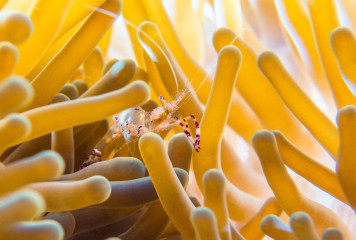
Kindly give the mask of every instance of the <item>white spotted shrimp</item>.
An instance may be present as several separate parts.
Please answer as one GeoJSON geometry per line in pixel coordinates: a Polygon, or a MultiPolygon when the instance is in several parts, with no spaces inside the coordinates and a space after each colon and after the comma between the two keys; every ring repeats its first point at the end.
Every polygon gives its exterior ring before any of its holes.
{"type": "Polygon", "coordinates": [[[121,134],[122,134],[127,142],[131,142],[136,140],[144,134],[148,132],[153,132],[157,133],[170,130],[179,125],[182,127],[184,132],[196,151],[199,152],[200,134],[199,124],[193,115],[183,118],[174,117],[174,115],[179,109],[179,104],[183,99],[186,94],[186,90],[181,90],[172,102],[167,102],[163,96],[159,96],[159,98],[162,102],[163,105],[155,108],[151,111],[147,112],[140,107],[132,108],[121,112],[120,117],[116,116],[114,118],[115,123],[112,128],[113,138],[121,134]],[[196,131],[195,140],[192,136],[187,121],[190,117],[193,120],[195,125],[196,131]]]}

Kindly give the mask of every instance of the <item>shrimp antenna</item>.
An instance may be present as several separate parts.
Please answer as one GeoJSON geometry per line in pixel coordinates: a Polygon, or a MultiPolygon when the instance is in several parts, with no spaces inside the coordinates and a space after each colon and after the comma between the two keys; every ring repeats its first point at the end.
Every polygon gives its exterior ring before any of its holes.
{"type": "Polygon", "coordinates": [[[233,44],[239,37],[239,36],[237,33],[236,35],[232,41],[231,41],[229,45],[233,45],[233,44]]]}
{"type": "MultiPolygon", "coordinates": [[[[201,83],[195,91],[197,93],[202,86],[208,78],[213,69],[217,68],[216,67],[216,64],[215,67],[211,68],[207,73],[205,76],[205,77],[201,83]]],[[[236,33],[236,35],[232,41],[227,45],[233,45],[233,43],[237,40],[239,36],[236,33]]],[[[184,100],[186,101],[181,102],[181,104],[185,104],[186,102],[190,100],[190,97],[189,97],[184,100]]]]}
{"type": "MultiPolygon", "coordinates": [[[[197,92],[202,86],[207,79],[209,75],[209,72],[208,72],[202,82],[199,86],[195,91],[197,92]]],[[[231,41],[229,45],[233,45],[233,44],[237,39],[239,37],[237,34],[232,41],[231,41]]]]}
{"type": "MultiPolygon", "coordinates": [[[[169,58],[165,52],[154,39],[145,32],[140,29],[134,24],[122,16],[123,21],[129,26],[132,27],[138,31],[139,31],[149,39],[159,50],[161,52],[168,63],[173,75],[176,85],[177,93],[179,88],[178,85],[178,80],[176,74],[176,73],[171,62],[169,58]]],[[[87,4],[84,4],[85,7],[93,10],[94,11],[100,12],[107,15],[111,16],[114,18],[118,18],[121,16],[117,14],[115,14],[107,10],[87,4]]],[[[195,91],[197,93],[208,78],[210,74],[208,72],[201,83],[195,91]]],[[[231,45],[237,40],[238,36],[239,35],[236,35],[229,45],[231,45]]],[[[180,105],[185,103],[185,102],[189,101],[190,97],[187,97],[180,105]]]]}
{"type": "Polygon", "coordinates": [[[110,11],[103,9],[99,7],[97,7],[87,4],[84,3],[83,6],[94,11],[102,13],[110,16],[116,19],[117,18],[119,17],[119,14],[116,14],[110,11]]]}
{"type": "Polygon", "coordinates": [[[178,82],[176,74],[172,64],[166,53],[164,51],[154,39],[145,32],[140,29],[134,24],[128,20],[125,19],[122,15],[115,14],[107,10],[103,9],[99,7],[95,7],[91,5],[87,4],[84,4],[84,7],[88,8],[94,11],[100,12],[107,15],[111,16],[114,18],[120,18],[120,15],[122,16],[123,21],[128,25],[131,27],[132,27],[143,34],[157,47],[167,61],[171,70],[176,84],[177,91],[177,93],[179,88],[178,86],[178,82]]]}

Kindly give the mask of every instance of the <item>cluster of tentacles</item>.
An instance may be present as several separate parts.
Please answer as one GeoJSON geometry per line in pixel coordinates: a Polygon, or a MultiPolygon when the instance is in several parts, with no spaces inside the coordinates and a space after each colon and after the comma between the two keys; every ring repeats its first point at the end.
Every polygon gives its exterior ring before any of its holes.
{"type": "Polygon", "coordinates": [[[0,239],[54,240],[59,239],[118,239],[257,240],[268,236],[274,239],[323,240],[355,239],[356,182],[356,98],[354,89],[356,84],[356,14],[356,0],[225,0],[203,1],[177,0],[163,6],[163,0],[0,0],[0,239]],[[123,112],[138,109],[153,115],[140,124],[142,114],[134,117],[135,140],[132,133],[116,127],[116,122],[125,121],[123,112]],[[124,27],[128,31],[122,34],[119,30],[124,27]],[[183,92],[185,96],[181,99],[176,95],[183,92]],[[166,101],[156,101],[163,95],[166,101]]]}

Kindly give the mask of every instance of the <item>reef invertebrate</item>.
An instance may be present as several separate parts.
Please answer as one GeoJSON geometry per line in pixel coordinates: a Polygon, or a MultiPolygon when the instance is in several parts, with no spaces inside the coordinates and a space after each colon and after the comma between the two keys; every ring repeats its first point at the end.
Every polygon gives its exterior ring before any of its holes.
{"type": "Polygon", "coordinates": [[[190,223],[190,215],[195,207],[186,194],[183,187],[173,173],[173,169],[170,162],[168,155],[164,150],[164,143],[158,135],[151,133],[147,133],[140,138],[139,143],[140,150],[146,166],[151,175],[153,183],[154,184],[163,207],[175,226],[186,239],[194,239],[194,231],[190,223]],[[180,210],[178,215],[176,211],[178,207],[180,210]],[[157,163],[162,167],[157,168],[157,163]],[[163,180],[166,184],[161,184],[163,180]],[[165,162],[159,162],[163,160],[165,162]]]}
{"type": "Polygon", "coordinates": [[[201,207],[196,209],[192,212],[191,219],[191,220],[196,231],[195,239],[199,240],[208,239],[206,240],[220,239],[219,235],[219,231],[217,227],[217,222],[215,216],[212,211],[208,208],[201,207]]]}
{"type": "Polygon", "coordinates": [[[96,149],[93,149],[92,153],[90,154],[80,167],[80,169],[82,169],[94,163],[102,161],[102,153],[96,149]]]}
{"type": "MultiPolygon", "coordinates": [[[[94,13],[88,18],[86,20],[65,45],[43,70],[33,79],[31,84],[34,88],[36,93],[35,98],[30,108],[41,106],[48,103],[60,89],[73,73],[78,69],[81,64],[89,55],[98,43],[103,35],[111,25],[115,19],[111,15],[107,15],[99,13],[94,13]],[[72,62],[71,67],[61,68],[67,60],[68,61],[72,62]],[[50,88],[46,87],[47,79],[52,79],[53,83],[50,88]],[[75,54],[71,49],[76,49],[75,54]]],[[[118,15],[121,9],[121,5],[120,2],[116,0],[105,1],[101,8],[118,15]]]]}
{"type": "MultiPolygon", "coordinates": [[[[289,226],[283,222],[280,218],[274,215],[268,215],[264,217],[261,222],[261,227],[264,232],[270,237],[277,240],[284,239],[292,240],[299,239],[307,239],[316,240],[320,239],[317,233],[314,228],[313,221],[307,213],[301,212],[295,212],[291,217],[289,222],[289,226]]],[[[334,239],[335,240],[343,239],[343,235],[338,229],[334,228],[328,228],[323,232],[322,236],[322,240],[334,239]]]]}
{"type": "Polygon", "coordinates": [[[0,213],[9,220],[0,219],[0,238],[42,237],[46,239],[103,239],[114,236],[124,239],[263,239],[265,235],[278,239],[354,239],[355,206],[354,157],[355,106],[340,107],[356,103],[353,89],[355,81],[354,61],[355,55],[354,16],[348,16],[351,28],[340,27],[340,6],[355,5],[355,0],[341,0],[337,9],[333,0],[322,1],[282,0],[200,1],[196,10],[190,5],[186,12],[183,4],[192,4],[189,0],[175,2],[176,18],[172,17],[161,0],[123,0],[122,9],[130,39],[116,38],[110,48],[132,45],[135,56],[133,60],[107,53],[108,40],[117,29],[110,29],[122,7],[119,0],[78,0],[47,3],[42,0],[10,0],[5,5],[0,1],[0,122],[0,213]],[[205,7],[217,15],[210,17],[226,24],[224,28],[207,27],[205,7]],[[178,113],[183,117],[193,114],[200,128],[187,130],[184,121],[176,119],[178,113]],[[214,78],[206,73],[207,60],[217,66],[214,78]],[[189,21],[194,25],[196,39],[189,41],[189,21]],[[121,122],[112,122],[112,115],[124,112],[121,122]],[[91,165],[77,171],[88,156],[94,157],[85,162],[91,165]],[[113,138],[109,128],[113,123],[117,136],[113,138]],[[168,99],[158,104],[154,103],[160,95],[168,99]],[[201,135],[201,139],[187,139],[186,135],[201,135]],[[96,148],[103,155],[89,154],[96,148]],[[188,21],[178,21],[186,13],[188,21]],[[202,35],[208,28],[216,31],[202,35]],[[18,10],[23,13],[8,12],[4,10],[18,10]],[[58,8],[52,19],[50,12],[58,8]],[[53,26],[45,35],[49,23],[53,26]],[[12,29],[18,25],[18,34],[12,29]],[[31,53],[34,61],[28,63],[31,53]]]}
{"type": "Polygon", "coordinates": [[[181,119],[175,115],[179,109],[180,105],[186,94],[186,90],[181,90],[172,102],[167,102],[164,97],[160,95],[159,98],[164,105],[159,106],[148,112],[140,107],[131,108],[121,112],[120,117],[116,116],[114,117],[115,123],[111,128],[114,138],[122,134],[127,142],[136,141],[144,134],[150,132],[160,133],[168,131],[179,125],[181,127],[196,151],[199,152],[200,132],[199,124],[193,115],[181,119]],[[187,122],[188,118],[194,120],[195,130],[195,140],[192,136],[187,122]]]}
{"type": "Polygon", "coordinates": [[[266,177],[273,191],[281,206],[286,212],[286,213],[291,215],[298,211],[303,211],[308,213],[313,218],[316,225],[316,228],[319,233],[330,227],[335,227],[341,230],[346,238],[350,238],[350,232],[341,220],[337,218],[337,215],[329,209],[303,196],[286,171],[283,162],[278,153],[276,141],[272,133],[264,130],[261,130],[255,134],[253,141],[254,147],[260,159],[266,177]],[[323,221],[317,219],[323,215],[323,221]],[[293,201],[292,203],[290,196],[293,195],[293,201]],[[283,185],[279,182],[283,178],[283,185]],[[284,193],[288,192],[288,196],[284,193]]]}

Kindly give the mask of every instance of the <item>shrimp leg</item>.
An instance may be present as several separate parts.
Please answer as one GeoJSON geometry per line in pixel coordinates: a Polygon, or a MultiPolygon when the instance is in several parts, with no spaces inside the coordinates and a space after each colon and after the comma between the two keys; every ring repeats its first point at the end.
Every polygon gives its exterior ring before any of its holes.
{"type": "Polygon", "coordinates": [[[179,125],[183,128],[184,133],[185,133],[189,140],[193,145],[194,148],[198,153],[200,148],[199,146],[200,140],[200,129],[199,124],[194,115],[189,116],[191,117],[186,117],[181,119],[177,118],[175,119],[177,120],[179,125]],[[187,120],[190,120],[188,119],[192,119],[194,122],[196,130],[195,141],[193,138],[190,131],[187,120]]]}

